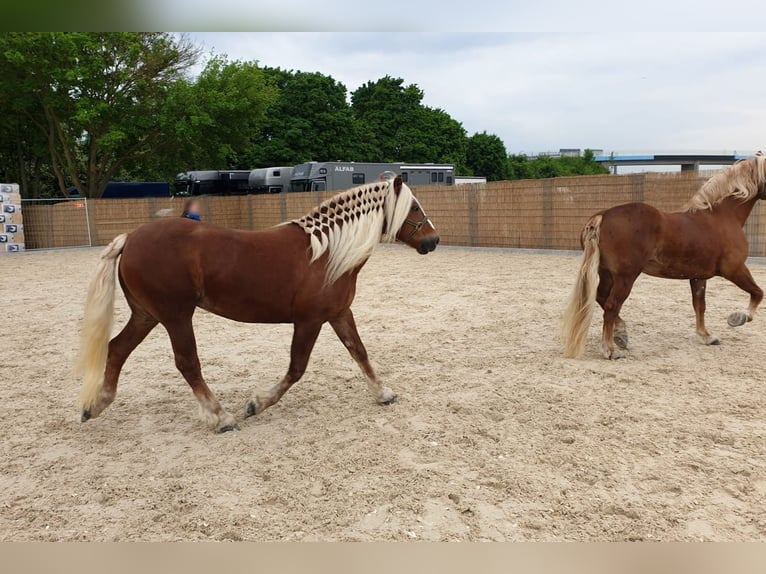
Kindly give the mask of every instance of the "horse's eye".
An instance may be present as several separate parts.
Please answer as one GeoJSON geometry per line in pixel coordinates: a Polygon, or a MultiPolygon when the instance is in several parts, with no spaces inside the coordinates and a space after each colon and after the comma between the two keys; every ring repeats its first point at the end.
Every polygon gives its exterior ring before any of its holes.
{"type": "Polygon", "coordinates": [[[420,208],[416,205],[414,205],[413,207],[412,205],[411,211],[413,212],[417,212],[419,209],[420,208]]]}

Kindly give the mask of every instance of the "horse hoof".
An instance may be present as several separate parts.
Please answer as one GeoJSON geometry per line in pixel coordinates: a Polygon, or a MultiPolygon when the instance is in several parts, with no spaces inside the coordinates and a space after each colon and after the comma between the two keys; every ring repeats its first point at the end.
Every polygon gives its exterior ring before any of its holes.
{"type": "Polygon", "coordinates": [[[628,347],[628,336],[623,334],[619,334],[621,335],[615,335],[614,339],[615,343],[619,348],[623,349],[627,349],[628,347]]]}
{"type": "Polygon", "coordinates": [[[251,400],[247,403],[245,413],[245,417],[250,417],[255,415],[258,414],[258,406],[255,401],[251,400]]]}
{"type": "Polygon", "coordinates": [[[398,398],[399,397],[395,396],[390,399],[381,403],[380,404],[388,406],[394,404],[398,402],[398,398]]]}
{"type": "Polygon", "coordinates": [[[240,427],[236,424],[232,424],[234,425],[228,425],[220,428],[218,432],[221,433],[229,432],[234,431],[240,431],[240,427]]]}
{"type": "Polygon", "coordinates": [[[708,345],[714,346],[718,346],[721,344],[719,339],[717,338],[715,338],[708,342],[708,345]]]}
{"type": "Polygon", "coordinates": [[[727,322],[729,326],[734,327],[740,326],[747,322],[748,317],[746,313],[740,311],[732,313],[728,316],[727,322]]]}
{"type": "Polygon", "coordinates": [[[89,409],[85,409],[82,413],[81,418],[81,422],[85,422],[91,419],[91,412],[89,409]]]}

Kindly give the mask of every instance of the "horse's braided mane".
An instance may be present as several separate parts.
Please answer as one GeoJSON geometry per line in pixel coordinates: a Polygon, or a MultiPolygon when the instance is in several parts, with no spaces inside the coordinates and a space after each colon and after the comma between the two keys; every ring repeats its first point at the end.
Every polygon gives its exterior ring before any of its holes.
{"type": "Polygon", "coordinates": [[[394,179],[369,183],[344,191],[323,202],[301,218],[289,222],[300,226],[310,238],[311,258],[312,263],[328,252],[328,258],[325,282],[331,284],[342,275],[364,263],[380,241],[393,242],[411,207],[412,193],[407,185],[402,184],[399,193],[395,194],[394,179]]]}
{"type": "Polygon", "coordinates": [[[728,197],[745,201],[757,196],[760,190],[766,181],[766,158],[759,152],[755,157],[742,160],[738,162],[707,180],[687,203],[684,211],[698,211],[712,209],[728,197]]]}

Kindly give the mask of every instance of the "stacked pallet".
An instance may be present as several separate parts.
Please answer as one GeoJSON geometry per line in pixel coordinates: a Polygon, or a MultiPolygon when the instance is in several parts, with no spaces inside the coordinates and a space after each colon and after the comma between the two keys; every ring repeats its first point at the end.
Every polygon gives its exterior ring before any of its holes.
{"type": "Polygon", "coordinates": [[[15,252],[24,251],[25,245],[21,207],[21,200],[19,186],[18,184],[8,184],[0,183],[0,252],[15,252]]]}

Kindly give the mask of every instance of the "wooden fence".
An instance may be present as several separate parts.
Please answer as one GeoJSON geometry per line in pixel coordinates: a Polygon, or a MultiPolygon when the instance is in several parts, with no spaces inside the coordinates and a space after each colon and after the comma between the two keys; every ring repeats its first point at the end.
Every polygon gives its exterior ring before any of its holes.
{"type": "MultiPolygon", "coordinates": [[[[413,190],[439,231],[443,244],[465,246],[579,250],[579,232],[586,219],[596,211],[626,202],[642,201],[668,211],[680,209],[710,173],[691,173],[608,175],[497,182],[456,187],[421,187],[413,190]]],[[[87,210],[72,202],[43,205],[28,205],[24,207],[27,249],[87,245],[105,245],[115,236],[156,218],[180,214],[183,199],[147,198],[89,200],[87,210]]],[[[203,197],[203,221],[217,225],[248,230],[262,230],[286,220],[300,217],[321,201],[331,196],[332,192],[216,197],[203,197]]],[[[753,255],[766,257],[766,218],[759,202],[745,227],[753,255]]]]}

